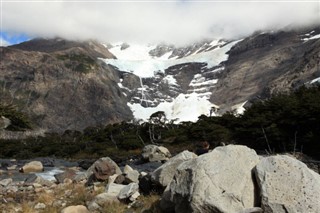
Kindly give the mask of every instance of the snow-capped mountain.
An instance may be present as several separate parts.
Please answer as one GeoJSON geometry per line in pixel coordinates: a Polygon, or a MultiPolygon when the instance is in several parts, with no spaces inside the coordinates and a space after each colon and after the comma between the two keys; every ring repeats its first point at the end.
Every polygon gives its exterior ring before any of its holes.
{"type": "Polygon", "coordinates": [[[253,101],[268,98],[272,94],[297,88],[303,85],[312,85],[320,82],[320,26],[306,29],[272,32],[258,32],[248,37],[233,41],[217,40],[206,40],[183,47],[176,47],[172,45],[142,45],[121,43],[104,45],[95,41],[78,42],[61,39],[36,39],[12,46],[6,47],[0,47],[0,93],[1,103],[8,104],[13,104],[21,111],[30,116],[35,125],[50,131],[63,131],[67,129],[77,129],[81,130],[89,126],[104,125],[124,121],[141,120],[148,120],[151,114],[158,111],[165,111],[168,120],[179,122],[186,121],[196,121],[200,115],[215,115],[231,110],[241,114],[253,101]]]}
{"type": "Polygon", "coordinates": [[[219,72],[223,71],[224,67],[222,63],[228,59],[228,52],[238,41],[234,41],[228,42],[220,40],[215,40],[211,41],[204,41],[187,47],[179,48],[164,45],[152,46],[133,45],[122,43],[112,45],[108,45],[110,51],[117,59],[101,59],[107,64],[114,66],[121,74],[120,82],[118,84],[122,91],[128,99],[128,105],[132,111],[135,118],[139,120],[148,120],[151,114],[158,111],[165,111],[168,120],[174,119],[179,122],[184,121],[196,121],[201,114],[209,115],[211,108],[217,106],[209,101],[212,94],[211,90],[218,81],[217,76],[219,72]],[[140,85],[130,86],[131,78],[138,77],[140,85]]]}

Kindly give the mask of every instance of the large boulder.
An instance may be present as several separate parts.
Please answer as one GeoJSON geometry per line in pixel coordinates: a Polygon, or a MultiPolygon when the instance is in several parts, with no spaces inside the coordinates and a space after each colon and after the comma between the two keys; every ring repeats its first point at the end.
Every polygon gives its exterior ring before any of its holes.
{"type": "Polygon", "coordinates": [[[43,167],[42,163],[39,161],[32,161],[30,162],[25,164],[20,170],[20,171],[24,173],[35,172],[42,172],[44,168],[43,167]]]}
{"type": "Polygon", "coordinates": [[[142,151],[142,159],[145,161],[149,162],[160,161],[164,161],[168,160],[171,156],[171,154],[168,149],[162,146],[150,145],[148,145],[144,147],[142,151]]]}
{"type": "Polygon", "coordinates": [[[164,187],[166,187],[171,181],[175,173],[176,169],[181,163],[191,159],[193,159],[197,157],[197,155],[192,152],[186,151],[184,151],[168,160],[167,162],[154,171],[151,175],[152,181],[153,181],[158,184],[159,184],[164,187]]]}
{"type": "Polygon", "coordinates": [[[244,210],[255,206],[255,198],[254,193],[255,189],[254,182],[252,175],[252,170],[259,161],[259,158],[255,151],[244,146],[229,145],[222,147],[218,147],[211,152],[185,162],[181,163],[176,172],[170,184],[167,186],[160,204],[164,211],[185,212],[212,212],[221,213],[240,212],[244,210]]]}
{"type": "Polygon", "coordinates": [[[255,169],[256,178],[260,188],[261,200],[261,205],[265,213],[273,213],[316,212],[320,212],[320,176],[309,168],[303,163],[291,157],[282,155],[273,156],[262,159],[255,169]]]}
{"type": "Polygon", "coordinates": [[[69,206],[63,209],[62,209],[61,213],[90,213],[86,207],[82,205],[79,205],[75,206],[69,206]]]}
{"type": "Polygon", "coordinates": [[[93,175],[94,179],[103,181],[108,179],[109,176],[116,174],[120,174],[122,173],[120,169],[116,163],[110,158],[108,157],[103,157],[105,158],[101,158],[94,162],[92,166],[88,169],[86,173],[87,177],[93,175]]]}

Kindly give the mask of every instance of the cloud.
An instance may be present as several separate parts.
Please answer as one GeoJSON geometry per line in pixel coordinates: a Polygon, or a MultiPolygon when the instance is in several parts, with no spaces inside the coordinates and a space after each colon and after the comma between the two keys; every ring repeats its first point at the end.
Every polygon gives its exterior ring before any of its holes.
{"type": "Polygon", "coordinates": [[[276,30],[287,26],[296,27],[319,23],[320,17],[320,3],[307,1],[303,2],[251,2],[235,1],[231,2],[197,1],[145,1],[79,1],[75,2],[67,1],[14,2],[6,1],[2,3],[2,30],[14,33],[23,33],[33,37],[53,37],[58,36],[70,39],[96,39],[106,42],[124,41],[129,42],[151,43],[164,42],[181,44],[207,38],[238,38],[252,33],[258,30],[276,30]]]}
{"type": "Polygon", "coordinates": [[[10,42],[1,37],[0,38],[0,46],[9,46],[10,44],[10,42]]]}

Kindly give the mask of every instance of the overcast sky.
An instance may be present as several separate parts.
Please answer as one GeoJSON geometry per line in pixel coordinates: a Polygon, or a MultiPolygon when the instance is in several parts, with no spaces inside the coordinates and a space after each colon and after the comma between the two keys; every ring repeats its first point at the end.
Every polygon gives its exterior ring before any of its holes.
{"type": "Polygon", "coordinates": [[[111,42],[122,41],[140,43],[155,43],[162,42],[178,44],[182,44],[206,38],[238,38],[252,33],[258,30],[276,30],[288,26],[293,27],[313,24],[320,21],[320,1],[283,2],[275,1],[271,2],[243,1],[224,2],[195,0],[195,1],[178,0],[174,1],[114,1],[75,1],[71,2],[63,1],[25,1],[13,2],[9,0],[2,0],[1,7],[1,32],[5,33],[0,39],[12,42],[10,38],[19,35],[25,35],[29,37],[53,37],[57,36],[69,39],[97,39],[104,42],[111,42]]]}

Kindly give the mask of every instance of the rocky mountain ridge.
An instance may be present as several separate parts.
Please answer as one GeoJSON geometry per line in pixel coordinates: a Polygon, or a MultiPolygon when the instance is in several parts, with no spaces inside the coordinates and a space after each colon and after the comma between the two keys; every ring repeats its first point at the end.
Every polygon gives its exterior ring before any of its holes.
{"type": "Polygon", "coordinates": [[[319,65],[320,57],[320,27],[316,27],[301,30],[257,33],[244,39],[235,41],[213,40],[206,40],[184,47],[175,47],[171,45],[138,45],[122,43],[103,45],[94,41],[80,42],[68,41],[61,39],[37,39],[8,47],[1,47],[0,95],[2,102],[14,104],[22,111],[29,115],[37,126],[50,131],[63,131],[67,129],[77,129],[81,130],[89,126],[102,125],[135,119],[147,120],[151,114],[157,111],[165,111],[169,120],[184,121],[196,121],[201,114],[212,115],[234,110],[239,113],[243,112],[245,106],[258,99],[268,98],[273,93],[290,90],[312,82],[318,82],[320,75],[319,65]],[[211,111],[212,107],[217,110],[219,107],[221,112],[211,111]]]}
{"type": "Polygon", "coordinates": [[[127,119],[131,117],[130,110],[126,104],[125,100],[117,85],[118,78],[117,73],[104,64],[99,61],[96,57],[115,57],[100,44],[96,42],[80,43],[57,40],[48,45],[46,40],[36,40],[9,47],[1,47],[1,66],[0,79],[1,90],[0,94],[2,103],[7,104],[14,104],[22,111],[29,115],[36,126],[51,131],[63,131],[67,129],[82,129],[89,126],[117,122],[127,119]],[[39,45],[33,45],[34,42],[39,45]],[[31,50],[34,46],[35,50],[31,50]]]}
{"type": "Polygon", "coordinates": [[[253,101],[258,98],[261,99],[268,98],[272,94],[285,91],[288,91],[309,83],[314,79],[320,77],[320,39],[319,41],[320,28],[316,28],[312,30],[283,32],[258,34],[245,39],[230,49],[228,61],[225,64],[225,70],[222,74],[216,86],[212,92],[211,101],[219,105],[223,108],[228,109],[235,104],[253,101]]]}

